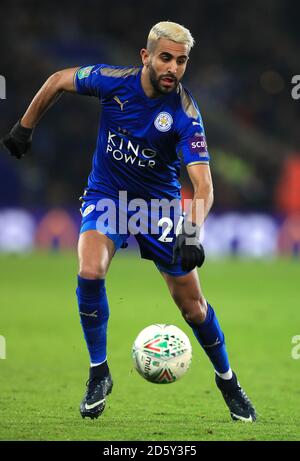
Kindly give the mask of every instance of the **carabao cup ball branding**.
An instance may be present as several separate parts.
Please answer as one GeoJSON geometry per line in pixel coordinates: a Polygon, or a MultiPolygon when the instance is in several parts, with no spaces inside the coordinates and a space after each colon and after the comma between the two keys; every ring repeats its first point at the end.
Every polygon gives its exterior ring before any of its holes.
{"type": "Polygon", "coordinates": [[[171,115],[167,112],[160,112],[155,119],[154,124],[157,129],[162,132],[164,132],[169,131],[173,123],[173,119],[171,115]]]}
{"type": "Polygon", "coordinates": [[[132,356],[136,370],[145,379],[150,382],[160,384],[167,384],[175,382],[183,376],[189,368],[192,357],[192,348],[189,339],[185,333],[177,327],[173,325],[159,324],[155,324],[147,327],[142,330],[137,337],[133,345],[132,352],[132,356]]]}
{"type": "Polygon", "coordinates": [[[200,134],[193,136],[189,141],[189,146],[191,153],[194,153],[207,154],[207,145],[206,138],[204,134],[200,134]]]}

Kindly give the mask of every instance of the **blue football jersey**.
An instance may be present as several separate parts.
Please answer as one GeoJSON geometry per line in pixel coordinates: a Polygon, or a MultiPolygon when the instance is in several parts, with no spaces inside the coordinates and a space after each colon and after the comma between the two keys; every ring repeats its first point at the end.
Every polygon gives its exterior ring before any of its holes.
{"type": "Polygon", "coordinates": [[[99,64],[79,68],[75,76],[75,86],[78,93],[98,97],[102,106],[102,111],[96,147],[93,158],[93,167],[88,180],[88,192],[105,194],[109,196],[117,196],[120,190],[128,191],[128,199],[138,197],[147,199],[154,198],[180,198],[180,186],[179,179],[181,156],[185,165],[189,165],[209,162],[209,157],[202,120],[198,107],[189,91],[181,84],[171,93],[155,98],[147,97],[141,85],[141,77],[142,67],[124,67],[99,64]]]}

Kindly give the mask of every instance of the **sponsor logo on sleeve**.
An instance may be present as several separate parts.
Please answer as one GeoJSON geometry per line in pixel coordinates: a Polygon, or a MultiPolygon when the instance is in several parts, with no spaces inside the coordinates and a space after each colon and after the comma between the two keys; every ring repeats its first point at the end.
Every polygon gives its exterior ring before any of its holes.
{"type": "Polygon", "coordinates": [[[207,149],[207,144],[206,139],[204,134],[199,133],[190,138],[188,142],[189,146],[190,152],[194,154],[199,154],[203,156],[207,155],[208,154],[207,149]]]}
{"type": "Polygon", "coordinates": [[[93,68],[93,66],[89,66],[87,67],[86,67],[79,69],[77,73],[78,79],[82,79],[88,77],[90,75],[91,71],[93,68]]]}

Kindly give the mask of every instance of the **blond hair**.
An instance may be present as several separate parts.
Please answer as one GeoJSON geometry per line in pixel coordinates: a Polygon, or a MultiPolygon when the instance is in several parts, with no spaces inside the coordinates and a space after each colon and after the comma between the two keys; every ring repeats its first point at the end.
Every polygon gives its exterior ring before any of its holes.
{"type": "Polygon", "coordinates": [[[189,30],[180,24],[169,21],[163,21],[154,25],[151,29],[148,36],[147,43],[147,50],[152,51],[155,47],[157,42],[160,38],[164,38],[179,43],[184,44],[188,46],[188,52],[193,46],[195,41],[191,34],[189,30]]]}

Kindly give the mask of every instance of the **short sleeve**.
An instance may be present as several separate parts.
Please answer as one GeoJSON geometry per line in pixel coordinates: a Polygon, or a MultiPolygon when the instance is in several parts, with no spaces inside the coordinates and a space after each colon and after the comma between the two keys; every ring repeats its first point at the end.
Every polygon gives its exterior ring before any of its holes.
{"type": "Polygon", "coordinates": [[[210,159],[202,118],[199,109],[193,101],[195,109],[193,117],[190,117],[183,113],[180,114],[177,130],[179,140],[176,145],[176,150],[178,154],[182,154],[183,161],[185,165],[190,165],[200,163],[208,164],[210,159]]]}
{"type": "Polygon", "coordinates": [[[96,65],[91,65],[80,67],[75,74],[74,80],[76,91],[80,94],[95,96],[101,99],[103,92],[103,81],[102,83],[103,78],[100,72],[101,67],[100,63],[96,65]]]}

